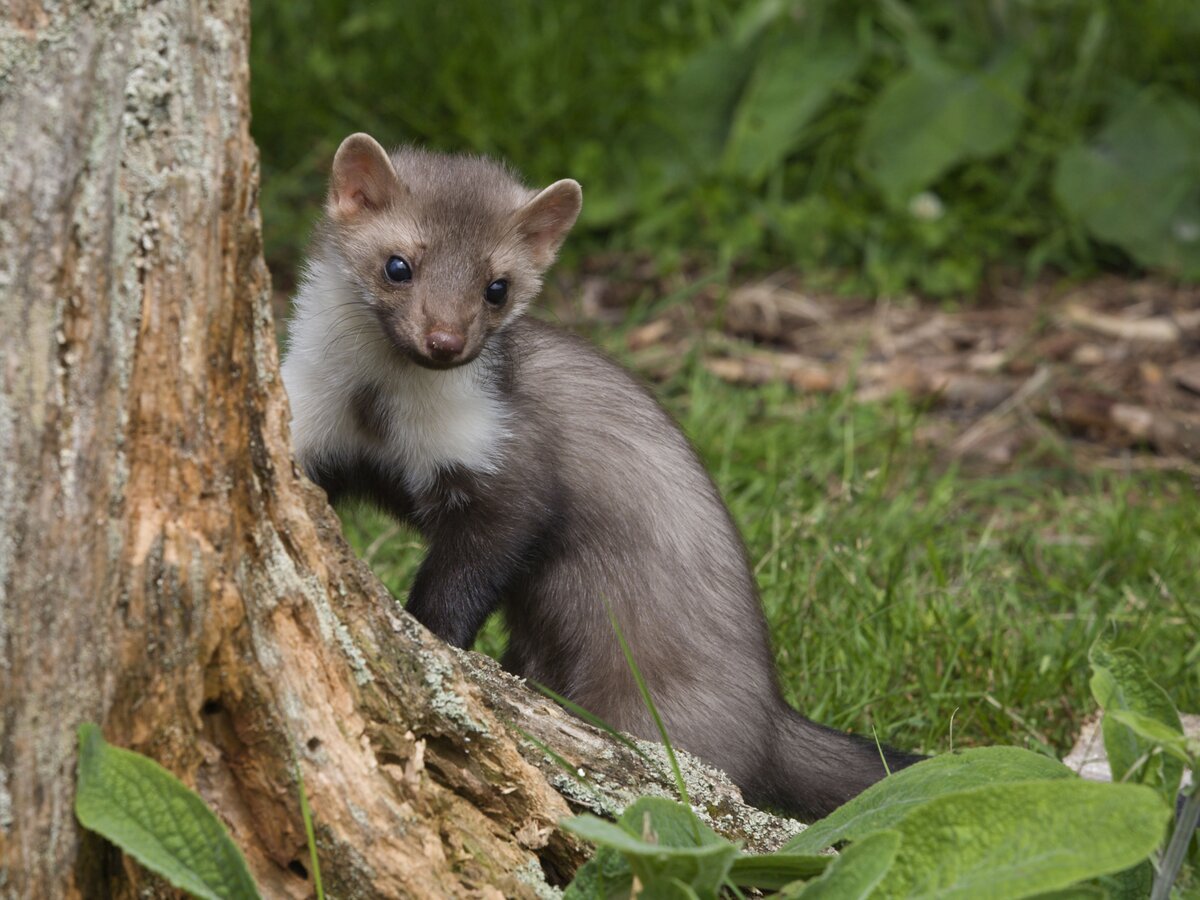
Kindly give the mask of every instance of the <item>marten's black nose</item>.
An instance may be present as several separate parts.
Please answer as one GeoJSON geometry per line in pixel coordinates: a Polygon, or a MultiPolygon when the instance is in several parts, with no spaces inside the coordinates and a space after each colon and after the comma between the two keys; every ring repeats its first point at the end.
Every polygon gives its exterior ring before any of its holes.
{"type": "Polygon", "coordinates": [[[463,336],[451,332],[440,330],[436,330],[429,333],[426,338],[426,347],[431,357],[440,362],[450,362],[461,353],[465,345],[463,336]]]}

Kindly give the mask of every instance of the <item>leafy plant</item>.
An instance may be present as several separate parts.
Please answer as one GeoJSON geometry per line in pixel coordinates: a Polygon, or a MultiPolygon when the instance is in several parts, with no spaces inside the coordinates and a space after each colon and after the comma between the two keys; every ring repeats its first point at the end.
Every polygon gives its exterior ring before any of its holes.
{"type": "Polygon", "coordinates": [[[722,888],[730,885],[770,889],[779,888],[822,873],[833,858],[782,851],[774,854],[754,855],[740,853],[739,846],[726,840],[698,820],[688,805],[664,798],[644,797],[629,806],[615,824],[586,814],[564,821],[563,827],[597,844],[600,848],[594,858],[582,867],[566,893],[566,898],[628,897],[634,879],[647,896],[673,896],[683,889],[692,892],[678,895],[714,899],[722,888]]]}
{"type": "Polygon", "coordinates": [[[592,816],[579,816],[562,823],[567,829],[617,853],[624,865],[614,864],[614,860],[591,861],[592,871],[582,874],[583,884],[592,894],[581,893],[579,886],[566,896],[604,896],[627,895],[635,878],[643,890],[667,895],[685,888],[698,897],[714,900],[729,876],[738,848],[698,821],[687,806],[664,798],[645,797],[631,805],[615,824],[592,816]]]}
{"type": "Polygon", "coordinates": [[[918,0],[670,0],[650,6],[630,0],[604,4],[416,0],[402,7],[321,0],[310,4],[252,5],[254,129],[264,153],[264,212],[269,257],[278,273],[295,267],[338,140],[353,130],[370,130],[388,144],[414,140],[436,148],[505,156],[537,183],[571,174],[584,183],[588,198],[573,248],[631,250],[652,256],[664,270],[688,255],[716,255],[717,261],[757,270],[793,266],[832,273],[842,286],[887,293],[914,288],[941,295],[974,291],[995,263],[1034,273],[1048,266],[1074,274],[1147,265],[1189,278],[1200,277],[1200,166],[1197,161],[1200,82],[1194,60],[1200,29],[1200,7],[1191,0],[1061,0],[1055,3],[918,0]]]}
{"type": "Polygon", "coordinates": [[[1145,265],[1163,268],[1193,278],[1200,278],[1200,105],[1178,95],[1149,88],[1130,93],[1116,106],[1100,131],[1092,138],[1065,149],[1057,162],[1054,189],[1065,209],[1098,239],[1121,247],[1145,265]]]}
{"type": "Polygon", "coordinates": [[[822,822],[817,822],[777,853],[750,857],[697,821],[689,806],[660,798],[644,798],[629,807],[615,825],[586,815],[563,822],[566,828],[601,845],[596,857],[580,871],[568,897],[626,897],[634,880],[651,896],[716,897],[723,884],[779,891],[787,897],[898,897],[921,896],[1018,898],[1048,892],[1125,869],[1143,860],[1161,844],[1168,810],[1155,791],[1139,785],[1107,785],[1082,781],[1056,762],[1016,748],[986,748],[924,761],[883,780],[822,822]],[[807,883],[833,860],[814,852],[850,840],[850,850],[818,880],[807,883]]]}
{"type": "Polygon", "coordinates": [[[1105,714],[1102,720],[1102,732],[1113,781],[1130,779],[1155,788],[1169,801],[1173,801],[1179,788],[1184,760],[1164,749],[1184,740],[1180,718],[1167,693],[1150,677],[1139,655],[1133,650],[1113,647],[1103,635],[1093,645],[1089,654],[1092,670],[1091,688],[1097,703],[1105,714]],[[1158,732],[1158,739],[1143,737],[1146,731],[1158,732]],[[1170,735],[1172,740],[1164,742],[1164,735],[1170,735]]]}
{"type": "Polygon", "coordinates": [[[787,844],[787,849],[797,852],[813,853],[893,827],[917,808],[933,799],[991,785],[1038,780],[1068,779],[1075,777],[1070,769],[1053,759],[1016,747],[990,747],[972,749],[941,755],[899,771],[879,782],[823,819],[811,825],[787,844]]]}
{"type": "Polygon", "coordinates": [[[202,900],[243,900],[261,897],[243,857],[223,825],[199,796],[161,766],[145,756],[107,744],[95,724],[85,723],[79,726],[79,754],[75,811],[80,823],[108,840],[177,887],[202,900]]]}
{"type": "Polygon", "coordinates": [[[985,159],[1013,148],[1025,113],[1025,97],[1031,74],[1029,58],[1018,46],[1006,49],[995,61],[978,70],[959,68],[927,52],[916,57],[911,68],[888,84],[868,109],[859,138],[861,166],[894,208],[908,211],[914,197],[935,183],[946,171],[970,159],[985,159]]]}
{"type": "Polygon", "coordinates": [[[598,844],[597,855],[581,869],[566,894],[572,899],[627,896],[716,898],[725,887],[751,887],[791,898],[902,898],[909,897],[1018,898],[1048,895],[1080,897],[1118,895],[1166,900],[1181,869],[1200,816],[1200,790],[1193,789],[1182,805],[1169,842],[1164,840],[1182,765],[1195,768],[1200,753],[1183,738],[1173,704],[1149,677],[1136,654],[1099,641],[1092,647],[1093,689],[1105,713],[1104,734],[1115,774],[1135,783],[1086,782],[1058,762],[1020,748],[981,748],[932,758],[887,777],[788,842],[778,853],[751,857],[701,823],[688,805],[661,798],[644,798],[631,805],[615,824],[586,815],[567,820],[562,826],[598,844]],[[1162,856],[1152,888],[1146,860],[1158,851],[1162,856]],[[835,846],[844,848],[834,863],[817,853],[835,846]]]}
{"type": "Polygon", "coordinates": [[[872,833],[846,848],[832,863],[821,877],[807,883],[787,885],[780,893],[781,897],[809,900],[854,900],[871,896],[892,867],[900,844],[900,837],[895,831],[885,830],[872,833]]]}
{"type": "Polygon", "coordinates": [[[1196,833],[1200,813],[1200,743],[1185,739],[1178,713],[1167,694],[1150,676],[1140,656],[1128,648],[1115,648],[1107,638],[1101,637],[1094,644],[1089,655],[1093,669],[1092,688],[1096,700],[1104,714],[1101,727],[1113,781],[1132,781],[1155,789],[1169,803],[1174,803],[1185,766],[1192,771],[1193,782],[1182,801],[1152,889],[1151,900],[1166,900],[1182,868],[1190,845],[1195,847],[1192,858],[1193,867],[1200,870],[1200,838],[1196,833]]]}
{"type": "Polygon", "coordinates": [[[967,897],[1027,897],[1071,886],[1080,881],[1122,870],[1143,860],[1161,845],[1169,809],[1153,791],[1137,785],[1109,785],[1071,779],[1051,782],[1021,782],[988,786],[940,797],[921,805],[897,824],[901,845],[887,879],[874,896],[899,898],[930,895],[967,897]]]}

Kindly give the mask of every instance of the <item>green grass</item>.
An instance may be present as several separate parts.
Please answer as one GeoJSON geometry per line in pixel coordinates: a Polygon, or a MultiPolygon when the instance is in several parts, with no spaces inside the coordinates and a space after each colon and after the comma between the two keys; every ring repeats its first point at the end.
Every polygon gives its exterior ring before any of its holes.
{"type": "MultiPolygon", "coordinates": [[[[1087,649],[1102,629],[1141,651],[1179,709],[1200,711],[1200,498],[1185,478],[1164,474],[1123,475],[1078,471],[1066,464],[1018,464],[1002,475],[974,475],[942,465],[914,439],[920,413],[903,400],[861,406],[844,396],[804,398],[779,385],[753,389],[724,385],[693,364],[658,393],[699,449],[746,537],[773,634],[782,682],[790,702],[810,717],[910,748],[941,751],[953,746],[1001,743],[1065,752],[1094,705],[1088,692],[1087,649]]],[[[367,549],[391,524],[379,514],[361,508],[344,514],[348,536],[397,596],[403,598],[422,549],[418,538],[403,530],[367,549]]],[[[497,654],[504,644],[501,628],[493,621],[476,648],[497,654]]],[[[615,353],[620,335],[608,336],[615,353]]]]}

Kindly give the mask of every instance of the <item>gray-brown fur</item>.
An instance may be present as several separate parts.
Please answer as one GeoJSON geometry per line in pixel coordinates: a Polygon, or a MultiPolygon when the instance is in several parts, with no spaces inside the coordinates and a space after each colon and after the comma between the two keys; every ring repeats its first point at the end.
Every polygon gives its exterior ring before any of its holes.
{"type": "MultiPolygon", "coordinates": [[[[510,631],[507,668],[555,690],[621,729],[647,738],[657,736],[610,624],[608,608],[615,614],[674,741],[725,769],[751,800],[810,816],[826,813],[885,774],[876,746],[804,720],[780,696],[761,607],[741,540],[722,501],[685,437],[645,389],[612,361],[576,337],[521,315],[578,211],[577,186],[561,182],[547,195],[526,190],[507,170],[487,161],[403,151],[391,158],[398,184],[390,185],[366,148],[335,173],[327,220],[317,242],[315,273],[300,294],[284,375],[293,399],[299,459],[331,495],[363,495],[420,528],[430,547],[412,587],[407,609],[449,643],[469,647],[488,614],[502,608],[510,631]],[[434,328],[455,328],[466,337],[462,360],[439,374],[421,354],[423,336],[434,328]],[[416,275],[404,290],[380,280],[381,266],[391,253],[412,253],[416,275]],[[345,328],[323,335],[320,316],[345,304],[362,348],[347,353],[345,328]],[[512,301],[501,310],[485,308],[481,291],[500,274],[512,282],[512,301]],[[465,415],[476,408],[483,423],[476,434],[465,415]]],[[[888,750],[893,769],[913,760],[888,750]]]]}

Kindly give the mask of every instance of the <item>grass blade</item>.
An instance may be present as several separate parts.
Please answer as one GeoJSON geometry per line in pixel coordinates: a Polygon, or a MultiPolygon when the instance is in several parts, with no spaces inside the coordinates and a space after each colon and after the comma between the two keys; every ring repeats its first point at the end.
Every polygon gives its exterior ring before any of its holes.
{"type": "Polygon", "coordinates": [[[540,692],[583,720],[605,732],[614,739],[634,752],[645,761],[649,762],[649,758],[632,740],[599,717],[548,687],[538,682],[528,682],[540,692]]]}
{"type": "Polygon", "coordinates": [[[630,670],[634,677],[644,702],[651,714],[663,743],[681,799],[686,806],[691,806],[690,800],[680,766],[665,726],[637,665],[630,647],[622,631],[612,606],[605,599],[605,604],[611,622],[630,670]]]}
{"type": "Polygon", "coordinates": [[[300,805],[310,857],[315,892],[317,900],[324,900],[324,894],[311,811],[308,801],[302,773],[298,760],[293,756],[294,765],[298,788],[300,805]]]}

